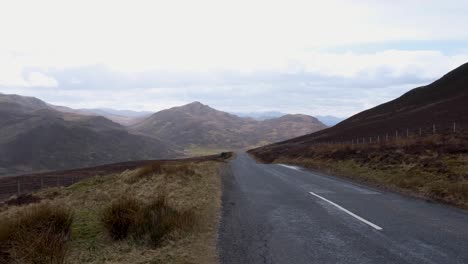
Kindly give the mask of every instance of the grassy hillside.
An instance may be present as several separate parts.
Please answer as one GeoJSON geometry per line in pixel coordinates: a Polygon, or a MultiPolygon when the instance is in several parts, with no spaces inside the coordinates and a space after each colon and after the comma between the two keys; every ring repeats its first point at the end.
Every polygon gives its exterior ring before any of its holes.
{"type": "Polygon", "coordinates": [[[468,100],[468,63],[448,73],[438,80],[426,86],[416,88],[396,99],[359,113],[330,128],[306,135],[252,150],[251,154],[266,162],[278,162],[299,164],[310,168],[321,169],[362,181],[461,206],[468,207],[468,132],[468,108],[465,104],[468,100]]]}
{"type": "Polygon", "coordinates": [[[343,176],[359,181],[411,194],[468,208],[468,137],[465,133],[457,135],[437,135],[426,137],[415,137],[371,144],[330,144],[308,145],[302,144],[290,145],[288,149],[274,145],[263,148],[251,150],[250,153],[262,161],[270,163],[283,163],[294,164],[343,176]]]}
{"type": "Polygon", "coordinates": [[[317,142],[340,141],[350,141],[358,138],[383,137],[387,134],[393,135],[398,132],[401,135],[406,133],[407,129],[414,133],[418,133],[421,128],[423,134],[427,134],[432,133],[433,124],[436,125],[438,133],[451,131],[454,123],[466,128],[468,125],[468,107],[466,107],[468,100],[468,62],[448,73],[436,81],[428,85],[416,88],[391,101],[361,112],[349,118],[330,128],[322,130],[312,134],[296,138],[289,140],[284,143],[302,143],[307,144],[317,142]]]}
{"type": "Polygon", "coordinates": [[[221,190],[220,173],[224,164],[223,159],[214,158],[171,161],[157,161],[140,168],[88,179],[67,187],[46,189],[25,198],[11,199],[0,208],[0,263],[217,263],[217,256],[215,246],[221,190]],[[35,202],[32,204],[20,204],[25,202],[35,202]]]}

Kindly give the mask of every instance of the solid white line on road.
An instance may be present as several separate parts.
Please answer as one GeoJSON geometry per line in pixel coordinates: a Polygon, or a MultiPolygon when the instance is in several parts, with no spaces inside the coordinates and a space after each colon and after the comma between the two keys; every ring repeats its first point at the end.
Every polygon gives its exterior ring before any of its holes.
{"type": "Polygon", "coordinates": [[[359,220],[372,227],[377,230],[382,230],[384,229],[380,227],[353,213],[339,205],[323,197],[312,192],[309,192],[310,194],[315,196],[333,205],[339,209],[350,215],[359,220]]]}
{"type": "Polygon", "coordinates": [[[283,164],[279,164],[277,165],[281,166],[291,169],[298,170],[299,172],[300,168],[296,166],[287,165],[283,164]]]}

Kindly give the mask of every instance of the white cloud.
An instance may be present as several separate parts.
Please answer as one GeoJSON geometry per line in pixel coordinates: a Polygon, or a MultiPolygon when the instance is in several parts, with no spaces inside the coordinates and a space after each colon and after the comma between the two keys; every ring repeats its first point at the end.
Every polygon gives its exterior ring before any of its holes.
{"type": "Polygon", "coordinates": [[[468,60],[468,51],[451,54],[435,49],[385,49],[375,52],[329,52],[330,48],[340,46],[407,41],[467,41],[468,3],[464,1],[414,0],[410,1],[334,0],[327,1],[295,0],[274,1],[252,0],[224,1],[220,0],[126,1],[112,0],[94,1],[90,0],[74,1],[52,0],[34,1],[17,0],[2,4],[0,16],[0,89],[31,95],[74,106],[132,107],[156,110],[163,106],[195,100],[210,101],[226,107],[271,109],[276,106],[284,108],[272,110],[330,113],[350,114],[398,95],[406,89],[434,79],[468,60]],[[370,93],[369,98],[357,99],[347,94],[365,93],[366,89],[387,88],[393,92],[377,95],[370,93]],[[253,92],[260,100],[256,103],[248,103],[253,92]],[[299,94],[288,99],[288,103],[280,103],[289,94],[299,94]],[[56,87],[54,92],[34,86],[56,87]],[[327,100],[341,105],[332,107],[325,104],[327,100]],[[85,71],[96,66],[95,72],[85,71]],[[72,100],[73,96],[82,100],[72,100]]]}
{"type": "Polygon", "coordinates": [[[27,78],[28,86],[32,86],[47,87],[57,87],[58,85],[57,81],[55,79],[48,76],[42,73],[38,72],[32,72],[28,74],[27,78]]]}

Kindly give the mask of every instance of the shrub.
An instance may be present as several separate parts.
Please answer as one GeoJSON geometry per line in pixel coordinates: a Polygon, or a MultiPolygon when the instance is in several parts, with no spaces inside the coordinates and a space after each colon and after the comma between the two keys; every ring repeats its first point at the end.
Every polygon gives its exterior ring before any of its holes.
{"type": "Polygon", "coordinates": [[[141,240],[146,238],[153,246],[157,246],[170,234],[175,231],[186,231],[192,228],[194,220],[193,214],[189,211],[180,212],[167,204],[166,198],[162,196],[151,201],[143,207],[142,207],[137,216],[136,224],[133,230],[134,233],[134,237],[141,240]]]}
{"type": "Polygon", "coordinates": [[[102,221],[106,229],[111,237],[116,240],[124,239],[130,236],[138,241],[149,241],[153,246],[157,246],[169,235],[175,231],[189,231],[193,226],[194,218],[191,211],[180,211],[168,205],[165,197],[161,196],[147,203],[142,202],[132,198],[122,198],[112,203],[109,207],[104,210],[102,221]]]}
{"type": "Polygon", "coordinates": [[[104,211],[101,220],[105,228],[109,233],[112,238],[116,240],[124,239],[128,236],[128,232],[131,226],[135,225],[135,217],[140,208],[139,203],[136,199],[129,197],[123,197],[113,202],[104,211]]]}
{"type": "Polygon", "coordinates": [[[159,173],[162,171],[162,167],[161,163],[157,161],[158,162],[153,162],[137,170],[135,174],[134,175],[134,179],[137,180],[143,177],[149,176],[155,173],[159,173]]]}
{"type": "Polygon", "coordinates": [[[191,163],[173,164],[169,163],[163,163],[159,161],[149,164],[137,170],[126,182],[131,184],[136,182],[143,178],[152,176],[154,174],[164,174],[168,175],[187,176],[192,176],[196,174],[196,173],[191,163]]]}
{"type": "Polygon", "coordinates": [[[162,167],[162,172],[167,175],[170,176],[181,176],[185,178],[192,176],[196,174],[192,163],[171,164],[170,164],[170,163],[162,167]]]}
{"type": "Polygon", "coordinates": [[[10,219],[4,219],[0,225],[0,240],[1,244],[0,249],[0,259],[5,263],[13,262],[17,263],[52,264],[57,264],[64,263],[68,248],[67,244],[70,234],[70,230],[73,218],[71,210],[60,206],[48,204],[40,204],[26,208],[10,219]]]}

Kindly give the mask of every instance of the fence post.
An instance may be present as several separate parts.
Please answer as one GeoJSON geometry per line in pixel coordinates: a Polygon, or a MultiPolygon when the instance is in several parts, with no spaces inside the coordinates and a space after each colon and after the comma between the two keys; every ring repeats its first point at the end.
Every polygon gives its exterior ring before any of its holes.
{"type": "Polygon", "coordinates": [[[456,133],[456,124],[454,121],[453,126],[453,132],[456,133]]]}
{"type": "Polygon", "coordinates": [[[395,136],[396,134],[396,139],[398,139],[398,130],[396,130],[395,136]]]}
{"type": "Polygon", "coordinates": [[[17,177],[17,195],[19,196],[21,193],[21,188],[20,177],[17,177]]]}
{"type": "Polygon", "coordinates": [[[407,139],[409,136],[409,129],[406,130],[407,134],[406,132],[407,135],[407,139]]]}
{"type": "Polygon", "coordinates": [[[422,130],[423,129],[419,128],[419,136],[422,136],[422,130]]]}
{"type": "Polygon", "coordinates": [[[436,126],[437,125],[433,124],[433,134],[437,133],[436,132],[436,126]]]}
{"type": "Polygon", "coordinates": [[[372,137],[370,137],[369,140],[370,144],[372,144],[372,137]]]}
{"type": "Polygon", "coordinates": [[[380,135],[378,135],[377,140],[378,144],[380,141],[380,135]]]}

